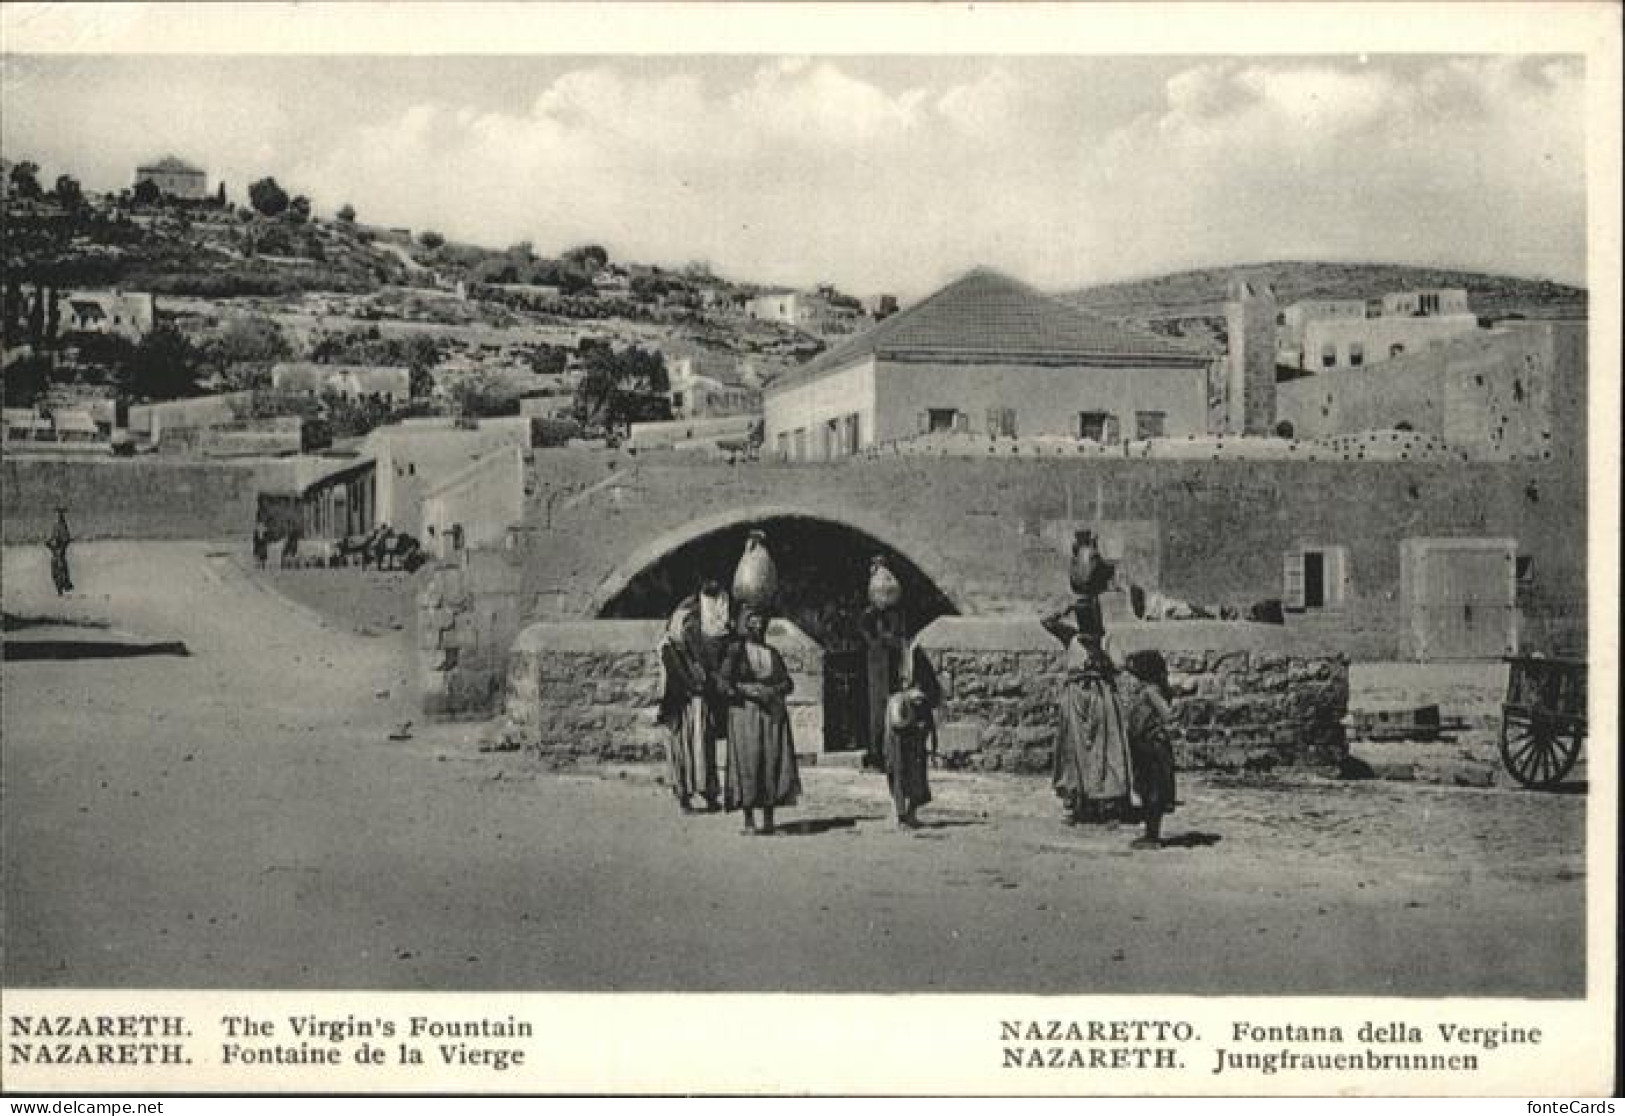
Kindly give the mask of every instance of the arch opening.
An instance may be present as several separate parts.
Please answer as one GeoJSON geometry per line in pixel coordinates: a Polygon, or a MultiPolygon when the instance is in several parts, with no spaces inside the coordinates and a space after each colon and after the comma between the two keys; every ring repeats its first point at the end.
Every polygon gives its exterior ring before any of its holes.
{"type": "Polygon", "coordinates": [[[910,639],[939,616],[959,614],[950,594],[913,559],[868,531],[836,520],[790,511],[777,510],[756,514],[743,514],[695,527],[687,537],[632,560],[622,572],[611,577],[594,612],[599,618],[662,619],[708,578],[730,588],[749,530],[763,530],[778,574],[779,590],[776,611],[814,645],[792,665],[799,693],[791,698],[807,704],[791,711],[799,746],[828,753],[861,751],[872,737],[868,649],[858,625],[866,607],[871,558],[882,555],[902,586],[901,610],[904,628],[910,639]]]}
{"type": "Polygon", "coordinates": [[[901,610],[911,636],[939,617],[960,612],[947,592],[908,555],[866,530],[836,520],[793,512],[775,512],[760,517],[736,519],[708,530],[703,529],[645,563],[594,609],[598,619],[665,619],[682,599],[695,591],[710,577],[729,588],[749,530],[763,530],[779,577],[778,614],[793,623],[827,650],[854,649],[862,645],[856,622],[866,606],[871,557],[883,556],[903,587],[901,610]]]}

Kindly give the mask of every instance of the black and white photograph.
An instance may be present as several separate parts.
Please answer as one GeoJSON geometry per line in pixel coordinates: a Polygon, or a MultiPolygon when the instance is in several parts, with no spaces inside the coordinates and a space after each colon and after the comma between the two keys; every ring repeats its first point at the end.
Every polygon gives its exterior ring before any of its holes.
{"type": "Polygon", "coordinates": [[[1330,36],[1296,6],[1219,6],[1003,5],[953,12],[929,5],[229,5],[195,16],[163,5],[9,5],[0,71],[4,430],[0,899],[7,1088],[182,1092],[210,1078],[248,1091],[935,1092],[1474,1092],[1541,1085],[1605,1093],[1613,1082],[1617,639],[1619,25],[1606,4],[1424,6],[1409,45],[1385,5],[1325,5],[1330,36]],[[665,1004],[695,1033],[656,1077],[553,1073],[540,1034],[575,1024],[574,1003],[614,1013],[665,1004]],[[890,1040],[924,1049],[946,1032],[941,1082],[887,1060],[890,1040]],[[772,1075],[772,1045],[818,1069],[772,1075]],[[874,1038],[882,1016],[920,1034],[874,1038]]]}

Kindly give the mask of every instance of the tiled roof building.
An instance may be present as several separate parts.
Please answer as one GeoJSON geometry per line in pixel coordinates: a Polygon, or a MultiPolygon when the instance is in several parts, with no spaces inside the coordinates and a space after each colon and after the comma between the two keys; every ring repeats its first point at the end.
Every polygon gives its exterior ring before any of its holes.
{"type": "Polygon", "coordinates": [[[979,268],[915,305],[812,360],[770,385],[764,402],[767,448],[792,459],[823,459],[845,455],[873,445],[948,430],[1003,436],[1082,437],[1101,442],[1208,432],[1208,376],[1213,357],[1151,333],[1136,331],[1080,311],[999,273],[979,268]]]}

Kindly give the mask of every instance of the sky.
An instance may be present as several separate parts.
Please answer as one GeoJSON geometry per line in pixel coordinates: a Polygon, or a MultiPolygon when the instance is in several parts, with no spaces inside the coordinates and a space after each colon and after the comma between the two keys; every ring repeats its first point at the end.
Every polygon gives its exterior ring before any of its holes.
{"type": "Polygon", "coordinates": [[[65,171],[94,191],[129,186],[136,164],[170,153],[203,167],[240,202],[250,181],[268,174],[327,214],[349,202],[365,222],[427,229],[495,248],[527,240],[544,256],[587,242],[604,244],[614,258],[676,266],[699,260],[732,279],[796,286],[828,281],[859,296],[888,292],[911,301],[975,266],[991,266],[1052,291],[1203,266],[1296,258],[1452,266],[1584,284],[1586,271],[1584,60],[1571,56],[704,56],[578,55],[484,57],[10,55],[0,61],[0,153],[39,162],[46,184],[65,171]]]}

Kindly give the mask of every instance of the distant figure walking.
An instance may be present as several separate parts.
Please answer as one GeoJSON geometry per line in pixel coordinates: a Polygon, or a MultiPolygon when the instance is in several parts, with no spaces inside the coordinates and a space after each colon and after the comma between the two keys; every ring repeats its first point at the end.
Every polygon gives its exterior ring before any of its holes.
{"type": "Polygon", "coordinates": [[[658,718],[668,731],[668,774],[682,814],[694,813],[693,797],[702,797],[709,812],[719,809],[713,728],[707,702],[708,675],[700,650],[700,622],[698,597],[690,597],[675,609],[659,648],[664,683],[658,718]]]}
{"type": "Polygon", "coordinates": [[[65,508],[59,506],[57,510],[57,519],[52,531],[45,544],[51,555],[50,561],[51,573],[56,592],[60,596],[73,590],[67,555],[69,547],[73,541],[65,515],[65,508]]]}
{"type": "Polygon", "coordinates": [[[1162,848],[1161,829],[1162,817],[1173,811],[1176,798],[1175,763],[1170,733],[1171,711],[1167,662],[1163,655],[1153,650],[1130,653],[1119,681],[1119,690],[1133,770],[1133,787],[1140,800],[1145,831],[1143,837],[1133,842],[1134,847],[1151,849],[1162,848]]]}
{"type": "Polygon", "coordinates": [[[795,804],[802,790],[785,699],[793,687],[782,656],[765,641],[768,618],[765,609],[751,604],[740,614],[743,637],[729,647],[718,686],[728,702],[729,726],[728,731],[729,753],[725,798],[727,810],[743,809],[745,834],[767,836],[775,833],[775,809],[795,804]],[[755,827],[755,810],[761,809],[764,821],[760,830],[755,827]]]}
{"type": "Polygon", "coordinates": [[[266,567],[269,554],[270,537],[267,525],[263,519],[256,519],[253,530],[252,541],[253,555],[257,568],[262,569],[266,567]]]}

